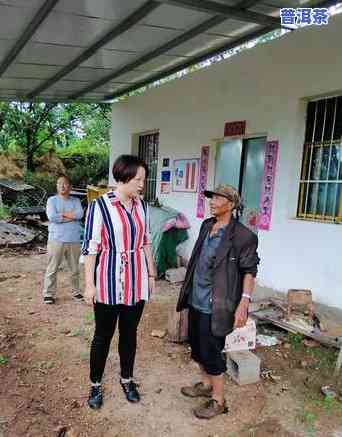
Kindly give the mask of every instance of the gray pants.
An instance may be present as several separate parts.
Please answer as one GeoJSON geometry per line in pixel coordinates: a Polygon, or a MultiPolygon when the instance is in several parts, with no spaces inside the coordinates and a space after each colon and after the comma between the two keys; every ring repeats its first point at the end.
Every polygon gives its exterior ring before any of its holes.
{"type": "Polygon", "coordinates": [[[79,267],[80,247],[80,243],[62,243],[53,241],[49,241],[47,246],[48,256],[48,263],[44,280],[43,297],[54,297],[56,293],[57,273],[60,265],[65,257],[69,268],[71,272],[71,290],[73,295],[76,295],[80,293],[79,278],[79,267]]]}

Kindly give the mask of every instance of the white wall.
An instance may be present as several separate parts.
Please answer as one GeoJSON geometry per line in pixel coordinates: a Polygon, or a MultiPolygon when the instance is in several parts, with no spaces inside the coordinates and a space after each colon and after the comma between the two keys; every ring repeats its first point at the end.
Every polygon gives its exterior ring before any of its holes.
{"type": "MultiPolygon", "coordinates": [[[[342,15],[332,18],[329,27],[314,27],[303,29],[272,42],[255,48],[211,67],[149,91],[142,96],[131,98],[126,102],[113,105],[112,150],[112,159],[124,151],[130,153],[133,134],[154,129],[160,129],[160,158],[167,157],[174,159],[200,156],[200,145],[210,144],[212,152],[217,139],[223,136],[224,121],[247,120],[247,134],[267,133],[269,138],[278,138],[280,142],[280,153],[276,178],[271,231],[259,231],[259,253],[262,260],[258,277],[260,284],[282,291],[292,288],[311,288],[317,301],[342,308],[342,268],[341,264],[342,230],[338,225],[305,222],[295,219],[305,120],[305,98],[330,93],[342,93],[342,15]]],[[[191,236],[192,242],[196,236],[201,221],[195,218],[196,196],[192,194],[172,193],[158,196],[161,201],[185,213],[192,224],[191,236]]],[[[211,169],[209,181],[213,182],[214,153],[211,153],[211,169]]]]}

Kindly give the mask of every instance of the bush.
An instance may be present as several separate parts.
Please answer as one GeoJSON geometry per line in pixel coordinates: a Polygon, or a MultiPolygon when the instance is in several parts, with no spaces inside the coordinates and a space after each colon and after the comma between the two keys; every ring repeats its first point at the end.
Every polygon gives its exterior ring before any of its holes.
{"type": "Polygon", "coordinates": [[[1,206],[0,207],[0,220],[5,220],[9,218],[10,218],[11,214],[10,213],[10,208],[8,206],[4,205],[3,205],[1,206]]]}
{"type": "Polygon", "coordinates": [[[71,180],[73,186],[81,187],[85,188],[87,185],[91,184],[96,185],[100,180],[108,178],[109,157],[105,155],[99,154],[91,154],[93,155],[80,156],[76,158],[72,159],[69,158],[65,164],[67,168],[67,173],[71,180]]]}
{"type": "Polygon", "coordinates": [[[97,184],[100,180],[108,178],[109,154],[109,149],[107,144],[103,143],[94,143],[87,138],[83,138],[73,142],[73,144],[65,148],[61,148],[57,149],[57,154],[67,169],[67,173],[71,180],[73,185],[79,187],[85,187],[89,184],[97,184]]]}
{"type": "Polygon", "coordinates": [[[24,177],[24,182],[30,185],[34,186],[41,195],[45,192],[47,196],[51,195],[56,193],[56,177],[48,174],[42,173],[35,173],[27,171],[24,177]]]}

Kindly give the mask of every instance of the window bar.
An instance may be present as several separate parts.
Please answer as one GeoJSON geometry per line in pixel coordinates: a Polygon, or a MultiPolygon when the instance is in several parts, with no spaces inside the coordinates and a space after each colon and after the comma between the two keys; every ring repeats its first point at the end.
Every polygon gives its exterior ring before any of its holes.
{"type": "Polygon", "coordinates": [[[154,166],[153,154],[154,142],[154,135],[153,133],[150,137],[150,149],[149,147],[150,154],[149,158],[151,167],[153,171],[151,175],[150,176],[150,201],[151,203],[154,199],[154,186],[153,182],[154,166]]]}
{"type": "Polygon", "coordinates": [[[156,181],[154,178],[152,181],[152,199],[150,199],[154,202],[156,199],[156,181]]]}
{"type": "Polygon", "coordinates": [[[151,171],[152,169],[150,176],[151,192],[150,201],[153,202],[154,200],[154,173],[155,169],[154,156],[155,138],[155,134],[151,135],[150,148],[150,153],[151,171]]]}
{"type": "Polygon", "coordinates": [[[152,146],[151,150],[152,156],[151,155],[152,167],[151,176],[152,192],[151,201],[155,201],[156,197],[156,176],[155,178],[156,170],[155,153],[156,147],[157,135],[156,133],[152,135],[152,146]]]}
{"type": "Polygon", "coordinates": [[[299,201],[297,211],[297,215],[302,216],[302,215],[304,211],[304,200],[305,182],[302,181],[305,181],[305,169],[307,168],[308,162],[307,164],[308,158],[308,145],[306,142],[304,145],[302,157],[302,165],[300,181],[300,185],[299,196],[300,194],[299,201]]]}
{"type": "MultiPolygon", "coordinates": [[[[149,168],[153,167],[152,166],[150,149],[151,147],[152,138],[152,134],[149,134],[147,137],[147,146],[146,150],[147,156],[147,160],[149,168]]],[[[149,193],[148,197],[148,201],[151,202],[152,198],[152,190],[151,179],[149,175],[149,182],[148,189],[149,193]]]]}
{"type": "Polygon", "coordinates": [[[339,150],[338,165],[336,179],[336,185],[334,201],[333,213],[334,217],[334,221],[336,221],[336,212],[337,200],[338,188],[341,183],[339,177],[341,165],[341,158],[342,140],[342,136],[340,139],[339,150]]]}
{"type": "MultiPolygon", "coordinates": [[[[148,161],[148,135],[145,135],[145,139],[144,156],[144,160],[148,166],[149,167],[150,167],[150,163],[148,161]]],[[[146,202],[149,202],[150,200],[150,193],[149,180],[147,177],[146,182],[146,202]]]]}
{"type": "MultiPolygon", "coordinates": [[[[335,98],[334,113],[333,123],[332,127],[330,143],[329,150],[329,156],[327,170],[327,181],[329,181],[329,175],[331,160],[332,150],[332,146],[334,135],[336,117],[337,109],[337,98],[335,98]]],[[[328,188],[329,184],[327,182],[326,184],[324,198],[324,202],[323,215],[325,218],[326,214],[327,202],[328,188]]]]}
{"type": "MultiPolygon", "coordinates": [[[[317,171],[318,179],[320,179],[323,156],[324,146],[323,144],[325,127],[326,122],[327,108],[327,103],[328,99],[326,97],[325,102],[324,116],[322,130],[321,141],[319,147],[318,157],[319,159],[317,171]]],[[[319,191],[320,185],[318,182],[317,186],[316,203],[315,201],[314,215],[317,216],[317,212],[319,196],[319,191]]]]}
{"type": "MultiPolygon", "coordinates": [[[[148,136],[146,135],[144,135],[143,138],[144,145],[143,150],[143,159],[146,164],[149,165],[147,158],[146,152],[147,148],[147,144],[148,136]]],[[[149,195],[148,182],[148,178],[146,182],[146,189],[145,198],[148,203],[149,200],[149,195]]]]}
{"type": "MultiPolygon", "coordinates": [[[[140,136],[141,146],[141,153],[139,154],[139,158],[145,161],[145,138],[144,136],[140,136]]],[[[146,200],[147,192],[146,187],[146,183],[145,184],[145,188],[144,197],[146,200]]]]}
{"type": "MultiPolygon", "coordinates": [[[[150,134],[148,137],[148,142],[147,151],[149,166],[152,170],[153,172],[153,163],[151,157],[151,146],[153,143],[153,134],[150,134]]],[[[152,191],[151,174],[149,176],[149,203],[150,201],[151,203],[153,194],[152,191]]]]}
{"type": "Polygon", "coordinates": [[[307,209],[309,190],[310,186],[309,182],[311,174],[311,170],[312,160],[314,139],[316,127],[317,115],[317,111],[318,105],[316,101],[315,107],[315,111],[314,126],[312,135],[311,148],[309,166],[309,171],[307,185],[306,197],[305,201],[304,214],[304,218],[306,218],[307,213],[307,209]]]}
{"type": "MultiPolygon", "coordinates": [[[[147,146],[146,150],[147,154],[147,159],[149,167],[150,168],[152,168],[151,153],[151,144],[153,140],[152,139],[152,134],[149,134],[147,138],[147,146]]],[[[152,199],[152,190],[151,177],[149,174],[149,180],[148,189],[149,193],[148,200],[150,203],[152,199]]]]}
{"type": "Polygon", "coordinates": [[[147,165],[149,169],[149,175],[146,179],[145,186],[145,199],[147,202],[151,202],[155,200],[156,196],[157,171],[158,159],[158,146],[159,132],[139,136],[139,156],[147,165]]]}
{"type": "Polygon", "coordinates": [[[157,189],[158,171],[158,161],[159,143],[159,133],[157,133],[156,135],[156,139],[155,156],[156,163],[155,174],[155,182],[154,186],[155,192],[155,200],[157,196],[157,189]]]}

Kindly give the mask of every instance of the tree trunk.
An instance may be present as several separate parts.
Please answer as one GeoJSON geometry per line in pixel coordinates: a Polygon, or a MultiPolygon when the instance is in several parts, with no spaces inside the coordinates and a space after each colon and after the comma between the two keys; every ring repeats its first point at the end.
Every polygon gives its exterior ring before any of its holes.
{"type": "Polygon", "coordinates": [[[35,147],[34,147],[32,135],[32,131],[30,127],[26,128],[26,161],[27,171],[34,171],[34,164],[33,160],[35,147]]]}
{"type": "Polygon", "coordinates": [[[27,149],[27,154],[26,158],[27,168],[28,171],[34,171],[35,167],[34,168],[33,153],[30,149],[28,151],[27,149]]]}

